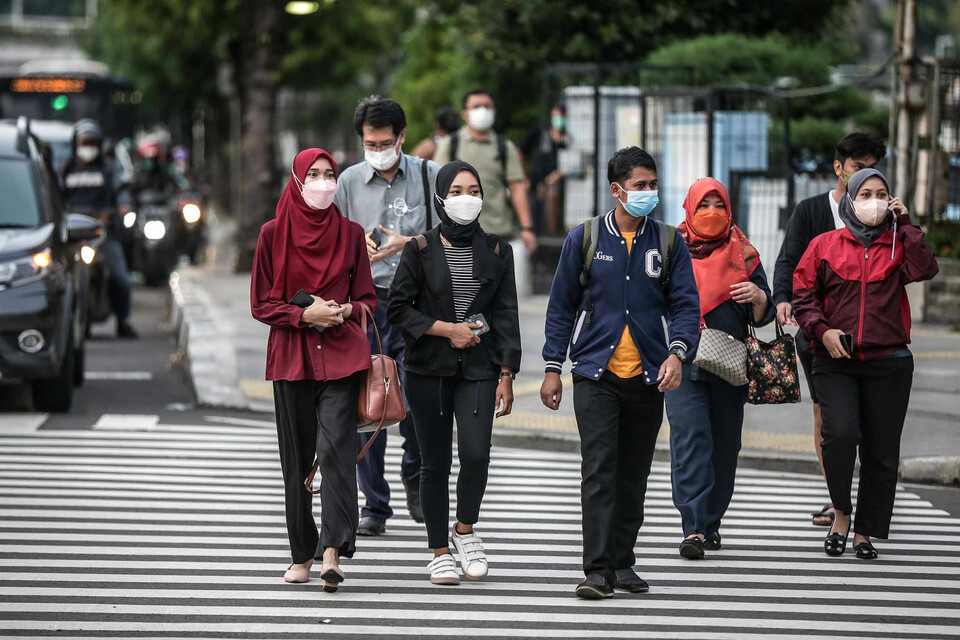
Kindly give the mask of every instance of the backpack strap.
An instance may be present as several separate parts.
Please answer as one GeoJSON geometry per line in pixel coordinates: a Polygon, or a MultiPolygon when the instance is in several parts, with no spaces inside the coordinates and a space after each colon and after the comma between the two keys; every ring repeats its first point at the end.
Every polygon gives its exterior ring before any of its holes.
{"type": "Polygon", "coordinates": [[[431,216],[432,204],[430,196],[429,173],[426,159],[421,159],[421,174],[424,193],[425,215],[425,227],[424,232],[431,230],[431,216]]]}
{"type": "Polygon", "coordinates": [[[660,276],[659,280],[662,287],[666,287],[669,281],[676,234],[676,228],[661,221],[654,221],[657,223],[659,232],[659,245],[662,252],[661,259],[662,263],[660,276]]]}
{"type": "Polygon", "coordinates": [[[582,254],[582,268],[579,281],[582,290],[586,313],[583,326],[589,326],[592,315],[593,309],[589,291],[589,278],[593,260],[596,253],[599,240],[601,216],[596,216],[584,222],[584,233],[581,250],[582,254]]]}
{"type": "Polygon", "coordinates": [[[506,138],[496,133],[496,138],[498,158],[501,169],[501,174],[504,185],[508,187],[507,176],[507,151],[506,138]]]}
{"type": "Polygon", "coordinates": [[[457,155],[459,144],[459,130],[449,133],[450,141],[450,155],[449,160],[453,161],[459,158],[457,155]]]}

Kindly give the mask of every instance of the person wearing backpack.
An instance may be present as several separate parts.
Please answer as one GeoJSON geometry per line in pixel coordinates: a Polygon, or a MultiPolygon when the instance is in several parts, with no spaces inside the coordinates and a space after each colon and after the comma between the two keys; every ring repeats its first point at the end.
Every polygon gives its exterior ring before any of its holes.
{"type": "MultiPolygon", "coordinates": [[[[706,550],[719,550],[721,545],[720,525],[733,494],[748,386],[733,386],[719,377],[692,364],[684,370],[680,388],[666,395],[665,402],[670,428],[670,441],[673,501],[680,513],[684,537],[679,546],[680,556],[689,559],[702,559],[706,550]]],[[[776,311],[759,254],[733,220],[728,193],[723,184],[710,177],[697,180],[690,188],[683,205],[687,217],[678,229],[691,256],[700,298],[700,310],[705,326],[722,331],[741,341],[747,338],[749,325],[762,326],[774,320],[776,311]]]]}
{"type": "MultiPolygon", "coordinates": [[[[484,228],[489,233],[495,233],[508,242],[517,237],[513,212],[520,224],[520,238],[527,253],[532,254],[537,250],[537,242],[527,196],[528,185],[516,146],[509,139],[493,130],[496,112],[492,96],[484,89],[474,89],[464,94],[462,115],[465,125],[439,142],[433,159],[441,165],[457,160],[462,160],[474,166],[485,183],[484,214],[484,228]]],[[[514,244],[515,251],[519,248],[514,244]]]]}
{"type": "Polygon", "coordinates": [[[663,394],[680,386],[682,365],[699,338],[700,306],[690,255],[675,228],[648,217],[658,204],[656,163],[648,153],[635,146],[619,150],[608,162],[609,191],[617,201],[616,209],[573,228],[565,240],[551,290],[545,322],[545,375],[540,394],[544,406],[557,411],[562,399],[561,369],[569,351],[574,381],[573,401],[581,442],[581,492],[584,572],[586,579],[577,586],[577,596],[589,599],[612,597],[614,590],[646,592],[649,585],[633,571],[634,548],[643,518],[644,495],[663,414],[663,394]]]}

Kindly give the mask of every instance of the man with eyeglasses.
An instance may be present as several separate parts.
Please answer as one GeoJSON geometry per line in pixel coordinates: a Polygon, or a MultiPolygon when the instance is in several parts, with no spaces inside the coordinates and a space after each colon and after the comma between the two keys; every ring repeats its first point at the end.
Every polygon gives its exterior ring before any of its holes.
{"type": "MultiPolygon", "coordinates": [[[[432,228],[437,221],[431,214],[435,180],[439,167],[436,163],[407,155],[401,151],[406,138],[406,118],[402,107],[393,100],[377,96],[371,96],[360,101],[354,113],[354,127],[362,141],[365,161],[344,170],[338,181],[336,201],[343,215],[364,226],[374,283],[380,301],[373,313],[381,336],[383,352],[400,363],[404,344],[401,332],[391,327],[386,318],[387,297],[403,248],[410,239],[432,228]]],[[[378,536],[385,532],[387,519],[392,516],[389,485],[385,477],[386,432],[382,432],[358,467],[358,484],[366,499],[357,531],[359,535],[378,536]]],[[[410,413],[398,426],[404,440],[401,476],[406,492],[408,512],[415,521],[423,522],[419,493],[420,453],[410,413]]],[[[372,434],[359,434],[358,450],[366,444],[372,434]]]]}

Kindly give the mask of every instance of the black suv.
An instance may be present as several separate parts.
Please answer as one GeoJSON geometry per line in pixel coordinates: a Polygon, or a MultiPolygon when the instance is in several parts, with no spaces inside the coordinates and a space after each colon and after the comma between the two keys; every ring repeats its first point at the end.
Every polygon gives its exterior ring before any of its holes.
{"type": "Polygon", "coordinates": [[[11,380],[31,382],[34,406],[38,411],[69,411],[74,387],[82,383],[89,272],[85,264],[92,260],[95,249],[85,243],[96,242],[104,232],[99,222],[87,216],[66,213],[62,210],[57,179],[51,164],[49,148],[30,132],[29,119],[21,117],[15,125],[0,123],[0,280],[0,382],[11,380]]]}

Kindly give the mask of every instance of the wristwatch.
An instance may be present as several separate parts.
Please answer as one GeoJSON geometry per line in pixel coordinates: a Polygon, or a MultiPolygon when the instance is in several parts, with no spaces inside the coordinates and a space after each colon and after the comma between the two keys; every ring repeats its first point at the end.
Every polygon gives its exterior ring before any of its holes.
{"type": "Polygon", "coordinates": [[[682,361],[680,362],[685,362],[687,352],[685,348],[679,346],[675,346],[669,349],[669,354],[675,355],[682,361]]]}
{"type": "Polygon", "coordinates": [[[516,373],[511,371],[508,372],[501,372],[499,375],[498,380],[498,384],[501,380],[502,382],[503,377],[508,376],[511,380],[515,380],[516,378],[516,373]]]}

